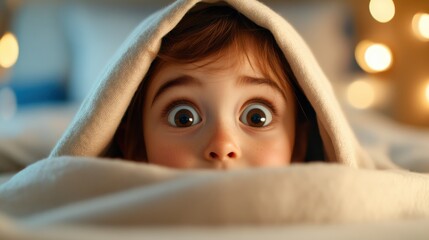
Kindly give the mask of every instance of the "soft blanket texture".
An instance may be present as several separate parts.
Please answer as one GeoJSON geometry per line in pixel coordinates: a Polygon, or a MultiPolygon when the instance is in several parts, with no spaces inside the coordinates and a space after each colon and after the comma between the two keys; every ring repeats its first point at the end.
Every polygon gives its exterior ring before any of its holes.
{"type": "Polygon", "coordinates": [[[360,170],[341,165],[323,164],[296,165],[286,168],[248,169],[236,171],[210,171],[206,170],[192,171],[174,170],[156,166],[129,162],[87,158],[64,157],[43,160],[22,171],[0,187],[0,208],[2,212],[15,217],[32,226],[72,223],[132,226],[137,225],[267,225],[275,224],[359,222],[429,217],[429,177],[413,173],[370,170],[360,170]]]}
{"type": "Polygon", "coordinates": [[[192,7],[199,2],[215,3],[215,0],[181,0],[156,13],[140,24],[119,51],[100,77],[98,85],[86,99],[72,123],[52,152],[50,158],[38,162],[28,167],[0,186],[0,208],[7,226],[47,227],[59,224],[138,226],[169,225],[215,226],[308,224],[333,223],[354,223],[429,218],[429,176],[398,169],[387,157],[371,158],[357,141],[341,110],[330,85],[305,43],[291,26],[282,18],[261,3],[251,0],[229,0],[225,1],[255,22],[271,31],[290,64],[305,94],[315,109],[328,163],[298,164],[282,168],[245,169],[236,171],[219,172],[207,170],[186,171],[169,169],[157,166],[119,160],[97,158],[110,142],[122,117],[153,59],[150,52],[157,52],[162,37],[171,30],[192,7]]]}

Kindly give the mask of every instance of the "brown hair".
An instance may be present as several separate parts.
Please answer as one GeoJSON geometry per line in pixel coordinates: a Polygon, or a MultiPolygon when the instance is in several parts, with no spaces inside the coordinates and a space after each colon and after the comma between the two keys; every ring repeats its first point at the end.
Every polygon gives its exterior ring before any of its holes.
{"type": "MultiPolygon", "coordinates": [[[[214,6],[208,7],[200,2],[194,9],[187,13],[175,28],[162,39],[161,47],[142,82],[136,92],[119,126],[112,142],[104,155],[106,157],[118,157],[136,161],[146,161],[143,127],[143,107],[147,88],[156,72],[160,70],[165,63],[193,63],[208,59],[214,61],[228,53],[243,53],[248,59],[249,49],[257,56],[257,66],[268,79],[280,79],[279,83],[285,94],[286,88],[293,88],[299,107],[297,113],[297,125],[301,125],[305,122],[311,122],[312,128],[318,131],[314,111],[299,87],[289,64],[277,44],[271,32],[259,26],[231,7],[225,6],[214,6]],[[269,75],[274,73],[274,78],[269,75]]],[[[321,159],[319,150],[316,157],[321,159]]],[[[317,144],[321,145],[320,139],[317,144]]]]}

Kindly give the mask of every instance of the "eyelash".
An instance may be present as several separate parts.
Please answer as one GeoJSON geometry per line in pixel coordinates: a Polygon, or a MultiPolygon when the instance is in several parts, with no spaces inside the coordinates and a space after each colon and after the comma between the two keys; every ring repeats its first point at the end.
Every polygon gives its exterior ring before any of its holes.
{"type": "Polygon", "coordinates": [[[180,105],[189,105],[193,107],[198,111],[196,112],[200,112],[198,108],[192,102],[192,101],[185,99],[177,99],[179,100],[174,100],[164,108],[161,114],[162,118],[166,118],[167,116],[170,112],[174,108],[180,105]]]}
{"type": "Polygon", "coordinates": [[[266,105],[271,111],[274,116],[278,116],[278,111],[273,102],[263,97],[255,97],[245,102],[245,103],[240,111],[241,112],[243,112],[244,109],[251,104],[260,103],[266,105]]]}
{"type": "MultiPolygon", "coordinates": [[[[273,103],[273,102],[265,98],[261,97],[255,97],[245,102],[240,110],[240,114],[242,113],[245,108],[251,104],[258,103],[260,103],[266,105],[272,112],[273,116],[278,116],[278,112],[277,109],[273,103]]],[[[172,109],[180,105],[189,105],[193,107],[200,113],[199,109],[190,100],[186,99],[177,99],[179,100],[174,100],[164,108],[161,114],[162,118],[166,118],[172,109]]]]}

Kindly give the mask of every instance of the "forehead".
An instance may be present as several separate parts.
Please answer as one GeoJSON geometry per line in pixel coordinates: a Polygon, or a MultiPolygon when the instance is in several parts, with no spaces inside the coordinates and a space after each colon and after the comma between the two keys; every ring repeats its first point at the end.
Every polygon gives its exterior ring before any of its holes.
{"type": "Polygon", "coordinates": [[[197,72],[205,72],[209,74],[215,75],[234,74],[244,73],[257,77],[262,77],[265,75],[263,70],[256,64],[255,58],[251,55],[247,55],[242,53],[236,54],[230,51],[224,53],[220,53],[219,55],[210,57],[199,61],[184,65],[180,65],[186,70],[197,72]]]}
{"type": "Polygon", "coordinates": [[[249,76],[268,79],[279,85],[282,80],[275,75],[269,64],[261,64],[256,56],[257,54],[250,50],[244,51],[237,51],[232,48],[216,53],[214,56],[207,57],[194,62],[184,62],[186,63],[164,61],[158,64],[155,69],[150,80],[152,83],[149,85],[154,85],[163,84],[157,81],[163,80],[168,73],[173,74],[181,72],[188,72],[194,74],[224,75],[239,74],[244,74],[249,76]]]}
{"type": "MultiPolygon", "coordinates": [[[[222,92],[231,91],[225,88],[235,87],[254,87],[252,91],[259,89],[258,91],[269,91],[273,90],[282,95],[285,100],[293,99],[291,89],[285,89],[284,84],[278,84],[281,79],[275,78],[275,74],[268,74],[264,73],[257,63],[254,55],[236,55],[228,53],[214,58],[208,58],[197,62],[184,64],[164,62],[160,67],[156,74],[153,75],[147,90],[145,100],[153,103],[157,98],[168,90],[176,89],[174,87],[188,87],[192,86],[197,87],[202,87],[205,85],[210,88],[217,86],[224,86],[222,92]]],[[[216,88],[212,90],[215,92],[220,90],[216,88]]]]}
{"type": "Polygon", "coordinates": [[[287,75],[283,61],[278,56],[280,53],[269,44],[251,35],[247,38],[243,37],[250,34],[242,34],[240,41],[236,41],[222,49],[208,56],[198,55],[201,57],[187,59],[186,55],[182,58],[174,57],[164,57],[167,55],[162,55],[158,57],[147,79],[145,95],[151,95],[150,92],[156,91],[157,86],[161,86],[169,78],[173,78],[175,73],[186,71],[187,74],[190,73],[194,74],[198,72],[204,76],[204,74],[216,75],[236,73],[240,71],[248,76],[267,79],[277,86],[283,96],[287,100],[291,98],[293,102],[294,89],[289,81],[290,76],[287,75]],[[169,77],[168,74],[174,75],[169,77]]]}

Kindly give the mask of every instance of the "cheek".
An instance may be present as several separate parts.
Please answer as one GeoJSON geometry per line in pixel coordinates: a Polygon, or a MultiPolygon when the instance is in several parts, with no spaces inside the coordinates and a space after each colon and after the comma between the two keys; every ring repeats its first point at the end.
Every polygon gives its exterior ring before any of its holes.
{"type": "Polygon", "coordinates": [[[289,124],[284,124],[275,129],[269,134],[262,137],[256,137],[251,139],[258,139],[250,144],[246,145],[251,147],[246,149],[247,153],[247,157],[249,157],[250,163],[253,166],[282,166],[289,165],[291,161],[294,143],[294,137],[295,133],[293,129],[286,125],[289,124]]]}
{"type": "Polygon", "coordinates": [[[169,141],[168,138],[164,138],[156,135],[153,135],[147,143],[146,146],[148,161],[149,163],[168,167],[177,168],[191,168],[193,165],[194,154],[190,150],[191,148],[187,147],[186,144],[178,144],[177,142],[169,141]]]}
{"type": "Polygon", "coordinates": [[[272,167],[277,166],[282,166],[289,165],[291,161],[292,152],[290,144],[288,141],[270,141],[263,144],[259,144],[259,146],[249,150],[250,155],[248,155],[252,157],[251,165],[254,166],[272,167]]]}
{"type": "MultiPolygon", "coordinates": [[[[275,167],[288,165],[291,163],[295,141],[295,113],[295,104],[293,101],[289,101],[281,114],[283,121],[277,125],[271,132],[270,134],[266,135],[262,138],[258,138],[258,142],[253,142],[253,148],[248,149],[252,160],[251,164],[254,166],[269,167],[275,167]]],[[[292,95],[289,99],[293,99],[292,95]]]]}

